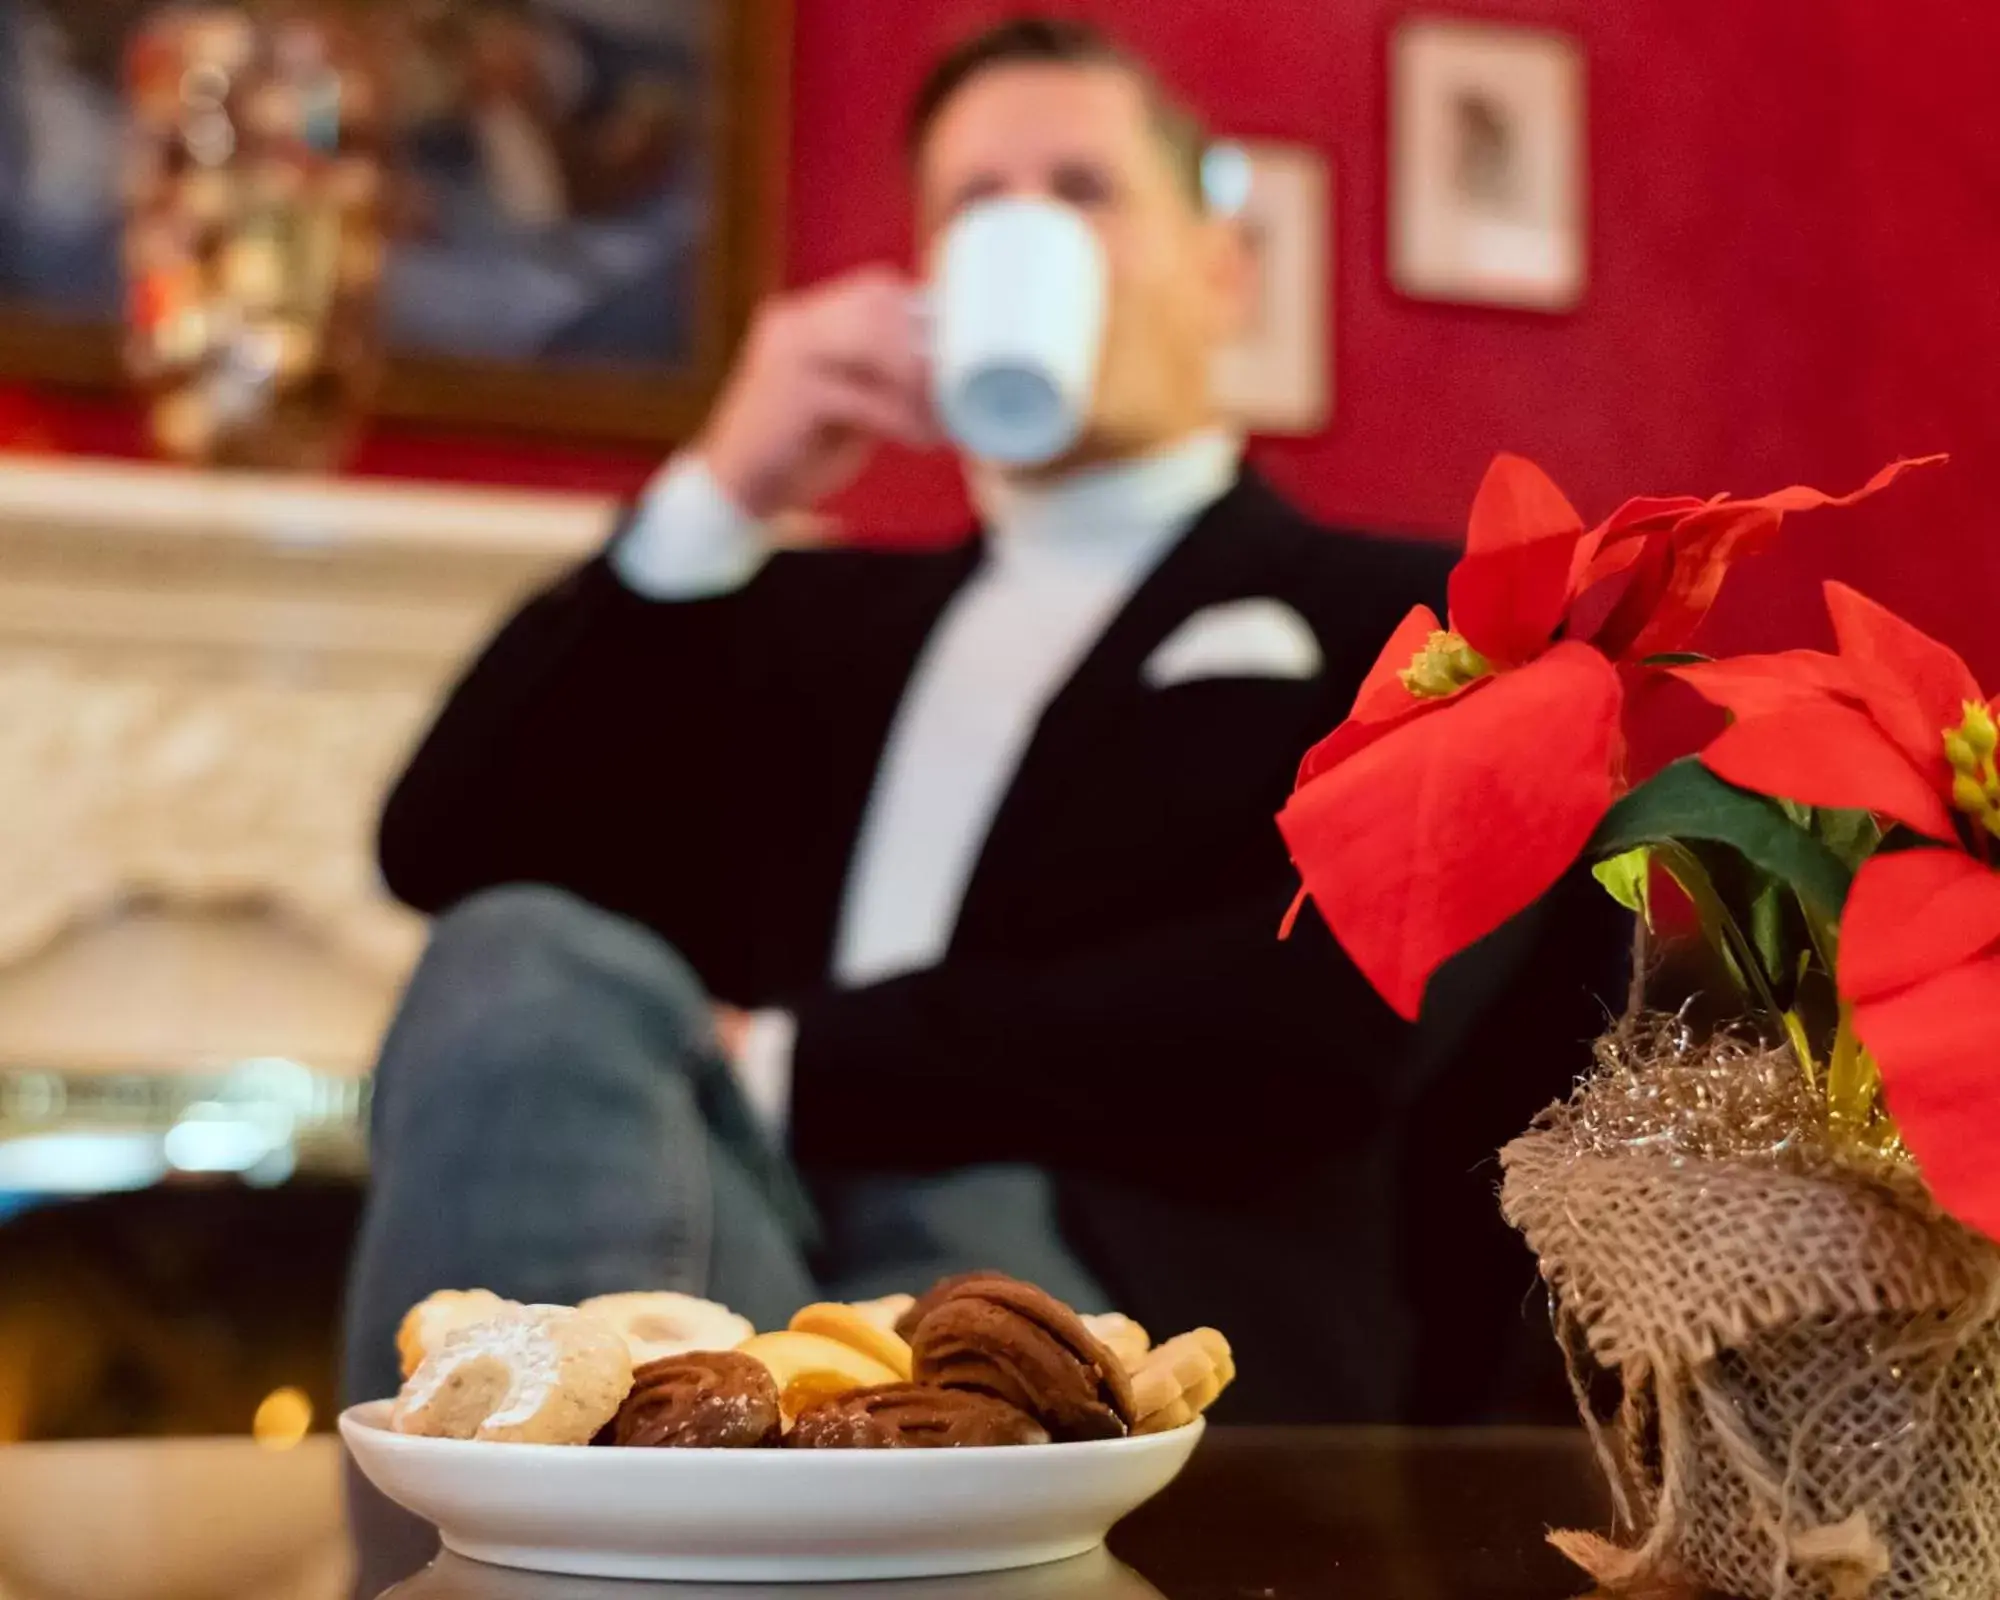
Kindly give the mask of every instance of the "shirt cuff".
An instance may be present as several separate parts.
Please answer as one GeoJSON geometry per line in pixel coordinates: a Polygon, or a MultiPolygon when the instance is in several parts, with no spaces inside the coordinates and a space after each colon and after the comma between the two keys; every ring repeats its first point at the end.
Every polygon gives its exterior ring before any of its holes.
{"type": "Polygon", "coordinates": [[[739,1085],[759,1121],[773,1136],[783,1137],[789,1120],[793,1057],[797,1033],[796,1018],[788,1011],[765,1009],[752,1012],[732,1066],[739,1085]]]}
{"type": "Polygon", "coordinates": [[[654,600],[693,600],[729,594],[744,587],[768,559],[769,547],[762,524],[734,502],[698,456],[680,456],[669,462],[653,480],[625,531],[610,550],[610,565],[626,588],[654,600]]]}

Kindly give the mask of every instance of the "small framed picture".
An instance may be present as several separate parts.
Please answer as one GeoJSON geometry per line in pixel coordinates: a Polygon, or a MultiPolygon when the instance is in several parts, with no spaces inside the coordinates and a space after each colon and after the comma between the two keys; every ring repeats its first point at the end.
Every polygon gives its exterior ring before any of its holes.
{"type": "Polygon", "coordinates": [[[1312,148],[1285,144],[1228,142],[1211,149],[1204,172],[1212,206],[1237,218],[1251,260],[1251,304],[1242,334],[1219,354],[1214,375],[1217,396],[1224,409],[1245,428],[1262,433],[1312,433],[1325,426],[1331,407],[1332,336],[1329,310],[1332,262],[1332,174],[1323,156],[1312,148]]]}
{"type": "Polygon", "coordinates": [[[1392,37],[1390,73],[1390,276],[1397,290],[1414,298],[1561,312],[1579,304],[1587,278],[1585,61],[1578,41],[1562,33],[1480,22],[1421,17],[1401,25],[1392,37]]]}

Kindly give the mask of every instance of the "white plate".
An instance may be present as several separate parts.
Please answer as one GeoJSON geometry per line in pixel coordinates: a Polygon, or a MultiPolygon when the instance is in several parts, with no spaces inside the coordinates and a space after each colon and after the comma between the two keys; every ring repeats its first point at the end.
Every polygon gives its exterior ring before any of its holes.
{"type": "Polygon", "coordinates": [[[1201,1422],[1172,1432],[1108,1441],[1000,1448],[842,1451],[611,1449],[502,1444],[407,1437],[387,1430],[388,1401],[353,1407],[340,1418],[341,1433],[362,1472],[389,1498],[437,1526],[449,1551],[498,1565],[589,1576],[686,1580],[774,1582],[916,1577],[1003,1570],[1063,1559],[1096,1549],[1115,1522],[1166,1487],[1184,1466],[1204,1431],[1201,1422]]]}
{"type": "MultiPolygon", "coordinates": [[[[705,1582],[659,1585],[566,1575],[559,1579],[523,1571],[512,1571],[445,1553],[392,1591],[393,1600],[639,1600],[648,1596],[664,1600],[795,1600],[800,1591],[795,1585],[705,1582]]],[[[1071,1559],[1022,1569],[919,1580],[902,1579],[843,1583],[833,1593],[841,1600],[1164,1600],[1158,1589],[1101,1548],[1071,1559]]]]}

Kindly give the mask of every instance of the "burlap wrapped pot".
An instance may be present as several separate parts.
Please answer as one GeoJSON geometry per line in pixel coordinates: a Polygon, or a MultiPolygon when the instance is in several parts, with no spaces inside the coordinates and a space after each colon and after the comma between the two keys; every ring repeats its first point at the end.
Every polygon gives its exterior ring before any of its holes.
{"type": "Polygon", "coordinates": [[[1586,1089],[1504,1150],[1503,1210],[1537,1254],[1567,1346],[1578,1397],[1612,1483],[1625,1544],[1577,1532],[1551,1536],[1597,1582],[1619,1593],[1700,1586],[1751,1600],[1993,1600],[2000,1582],[2000,1249],[1935,1212],[1917,1186],[1857,1167],[1698,1155],[1637,1139],[1611,1150],[1579,1132],[1586,1089]],[[1617,1376],[1616,1411],[1602,1420],[1591,1409],[1592,1366],[1617,1376]]]}

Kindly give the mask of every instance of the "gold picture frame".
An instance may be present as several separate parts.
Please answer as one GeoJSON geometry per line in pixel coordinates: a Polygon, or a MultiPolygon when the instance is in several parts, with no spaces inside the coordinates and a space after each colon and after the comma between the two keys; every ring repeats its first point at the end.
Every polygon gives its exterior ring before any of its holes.
{"type": "MultiPolygon", "coordinates": [[[[788,134],[791,15],[790,0],[706,0],[707,30],[698,64],[701,152],[697,201],[680,208],[679,222],[687,241],[673,277],[684,289],[675,350],[658,358],[566,359],[539,347],[521,352],[453,349],[448,338],[425,349],[394,334],[398,324],[420,328],[421,302],[384,309],[391,331],[384,379],[370,409],[375,416],[413,423],[656,444],[668,444],[692,432],[708,408],[757,299],[775,282],[788,134]]],[[[53,305],[9,266],[31,252],[11,249],[7,162],[25,159],[0,139],[0,377],[85,389],[113,389],[123,384],[117,307],[99,304],[82,313],[53,305]]],[[[17,31],[32,6],[38,26],[57,14],[68,18],[75,0],[0,0],[0,120],[9,111],[7,76],[9,11],[17,31]]],[[[575,51],[593,69],[616,68],[617,40],[601,29],[575,51]]],[[[460,282],[497,292],[484,255],[468,244],[460,282]]],[[[570,0],[529,0],[528,11],[568,20],[570,0]]],[[[625,0],[647,27],[669,11],[646,0],[625,0]]],[[[450,276],[432,273],[431,304],[448,305],[450,276]]],[[[144,8],[117,0],[92,0],[137,20],[144,8]]],[[[629,301],[643,301],[647,282],[640,277],[624,285],[629,301]]],[[[597,21],[617,7],[596,2],[576,10],[597,21]]],[[[397,280],[398,248],[391,248],[390,295],[397,280]]],[[[676,292],[662,273],[660,296],[676,292]]],[[[615,326],[597,341],[616,340],[615,326]]]]}
{"type": "Polygon", "coordinates": [[[1218,355],[1212,379],[1222,410],[1246,430],[1275,436],[1318,433],[1330,420],[1334,388],[1334,171],[1318,149],[1300,144],[1229,140],[1211,148],[1206,176],[1213,203],[1226,210],[1243,234],[1252,276],[1246,327],[1218,355]]]}
{"type": "Polygon", "coordinates": [[[1580,305],[1588,284],[1586,63],[1581,43],[1571,35],[1537,28],[1421,16],[1397,27],[1390,44],[1390,278],[1396,289],[1409,298],[1560,313],[1580,305]]]}

